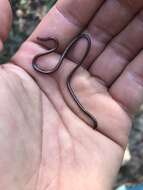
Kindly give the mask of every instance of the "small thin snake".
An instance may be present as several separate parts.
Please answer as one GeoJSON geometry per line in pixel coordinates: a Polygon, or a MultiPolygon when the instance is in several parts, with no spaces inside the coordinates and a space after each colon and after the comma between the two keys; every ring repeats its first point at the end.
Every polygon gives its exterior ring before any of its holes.
{"type": "Polygon", "coordinates": [[[83,57],[79,62],[77,65],[72,71],[67,78],[66,84],[70,94],[73,99],[82,112],[90,118],[93,122],[93,129],[96,129],[97,127],[97,121],[95,117],[85,109],[83,105],[80,102],[75,94],[75,93],[72,87],[71,86],[71,81],[73,76],[77,70],[83,63],[87,56],[91,48],[91,40],[88,34],[83,33],[83,34],[80,35],[74,38],[65,49],[60,58],[57,64],[53,69],[49,70],[42,69],[39,64],[37,64],[38,59],[43,56],[47,55],[54,52],[58,49],[59,45],[59,44],[58,40],[48,37],[50,38],[37,38],[39,41],[44,42],[53,41],[55,45],[56,46],[50,49],[49,50],[48,48],[46,53],[36,55],[33,60],[32,63],[33,68],[38,72],[42,73],[43,74],[47,74],[49,75],[55,73],[61,66],[63,62],[63,61],[68,53],[75,44],[81,39],[85,39],[87,42],[87,48],[83,57]]]}

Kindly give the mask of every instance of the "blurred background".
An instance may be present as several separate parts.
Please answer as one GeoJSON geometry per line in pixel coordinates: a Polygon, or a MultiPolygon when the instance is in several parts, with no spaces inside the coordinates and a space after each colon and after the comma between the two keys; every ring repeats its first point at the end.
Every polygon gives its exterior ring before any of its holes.
{"type": "MultiPolygon", "coordinates": [[[[5,49],[4,50],[0,55],[0,63],[3,63],[7,61],[14,53],[17,50],[20,45],[28,36],[33,30],[40,21],[42,18],[48,11],[56,1],[57,0],[12,0],[12,3],[14,18],[13,26],[8,39],[5,45],[5,49]]],[[[117,186],[118,186],[124,183],[138,183],[143,182],[143,105],[141,108],[134,118],[133,129],[131,133],[128,148],[126,152],[123,164],[120,171],[116,185],[117,186]]]]}
{"type": "Polygon", "coordinates": [[[11,0],[11,4],[12,4],[14,18],[13,22],[13,26],[6,44],[5,45],[5,49],[0,58],[0,63],[6,62],[9,58],[17,49],[21,43],[23,41],[27,38],[39,22],[42,18],[48,11],[56,1],[57,0],[11,0]]]}

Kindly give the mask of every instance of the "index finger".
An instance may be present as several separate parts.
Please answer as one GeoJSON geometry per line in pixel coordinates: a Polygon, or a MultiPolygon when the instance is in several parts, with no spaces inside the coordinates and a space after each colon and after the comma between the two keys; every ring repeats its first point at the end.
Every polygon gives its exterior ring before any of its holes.
{"type": "Polygon", "coordinates": [[[68,42],[75,36],[81,32],[88,23],[92,17],[104,1],[105,0],[79,0],[75,2],[74,0],[59,0],[55,5],[43,19],[37,28],[28,40],[32,41],[36,41],[37,36],[43,38],[52,37],[58,39],[60,43],[60,49],[61,49],[66,46],[68,42]]]}

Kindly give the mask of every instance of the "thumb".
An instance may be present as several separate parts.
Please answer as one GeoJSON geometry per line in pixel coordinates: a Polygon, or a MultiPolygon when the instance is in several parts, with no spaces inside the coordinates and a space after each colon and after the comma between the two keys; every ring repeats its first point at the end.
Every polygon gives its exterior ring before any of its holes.
{"type": "Polygon", "coordinates": [[[10,1],[6,0],[0,0],[0,52],[3,48],[3,44],[6,39],[7,39],[9,31],[10,31],[12,20],[12,10],[10,5],[10,1]]]}

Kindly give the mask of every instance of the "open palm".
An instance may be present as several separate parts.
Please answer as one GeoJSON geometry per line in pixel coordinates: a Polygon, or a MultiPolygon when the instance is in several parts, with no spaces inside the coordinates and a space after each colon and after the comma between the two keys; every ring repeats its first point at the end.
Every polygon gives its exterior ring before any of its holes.
{"type": "Polygon", "coordinates": [[[105,190],[111,189],[121,164],[125,148],[127,143],[129,131],[131,127],[131,117],[142,102],[143,85],[142,70],[142,52],[138,54],[142,48],[143,44],[142,34],[143,30],[142,19],[142,12],[135,16],[142,6],[141,1],[137,1],[135,6],[125,1],[111,1],[91,0],[77,1],[74,6],[73,0],[66,1],[64,0],[59,0],[56,5],[43,20],[39,26],[31,36],[21,47],[8,64],[1,66],[0,71],[0,102],[1,106],[0,115],[0,148],[1,152],[0,157],[0,189],[13,190],[36,190],[59,189],[63,190],[78,189],[92,189],[105,190]],[[36,37],[56,37],[60,42],[60,47],[57,53],[45,57],[40,60],[40,64],[50,67],[56,65],[62,52],[67,44],[77,35],[84,31],[90,34],[92,41],[92,46],[90,54],[85,62],[85,67],[79,69],[72,81],[72,85],[81,102],[87,109],[91,113],[97,118],[98,124],[97,130],[93,130],[91,121],[80,111],[70,96],[66,86],[66,78],[74,67],[82,55],[86,46],[85,42],[81,40],[70,54],[64,61],[63,65],[57,72],[50,76],[37,73],[32,67],[32,61],[35,55],[45,52],[44,46],[39,44],[36,37]],[[91,67],[87,72],[86,68],[92,63],[91,67]]]}

